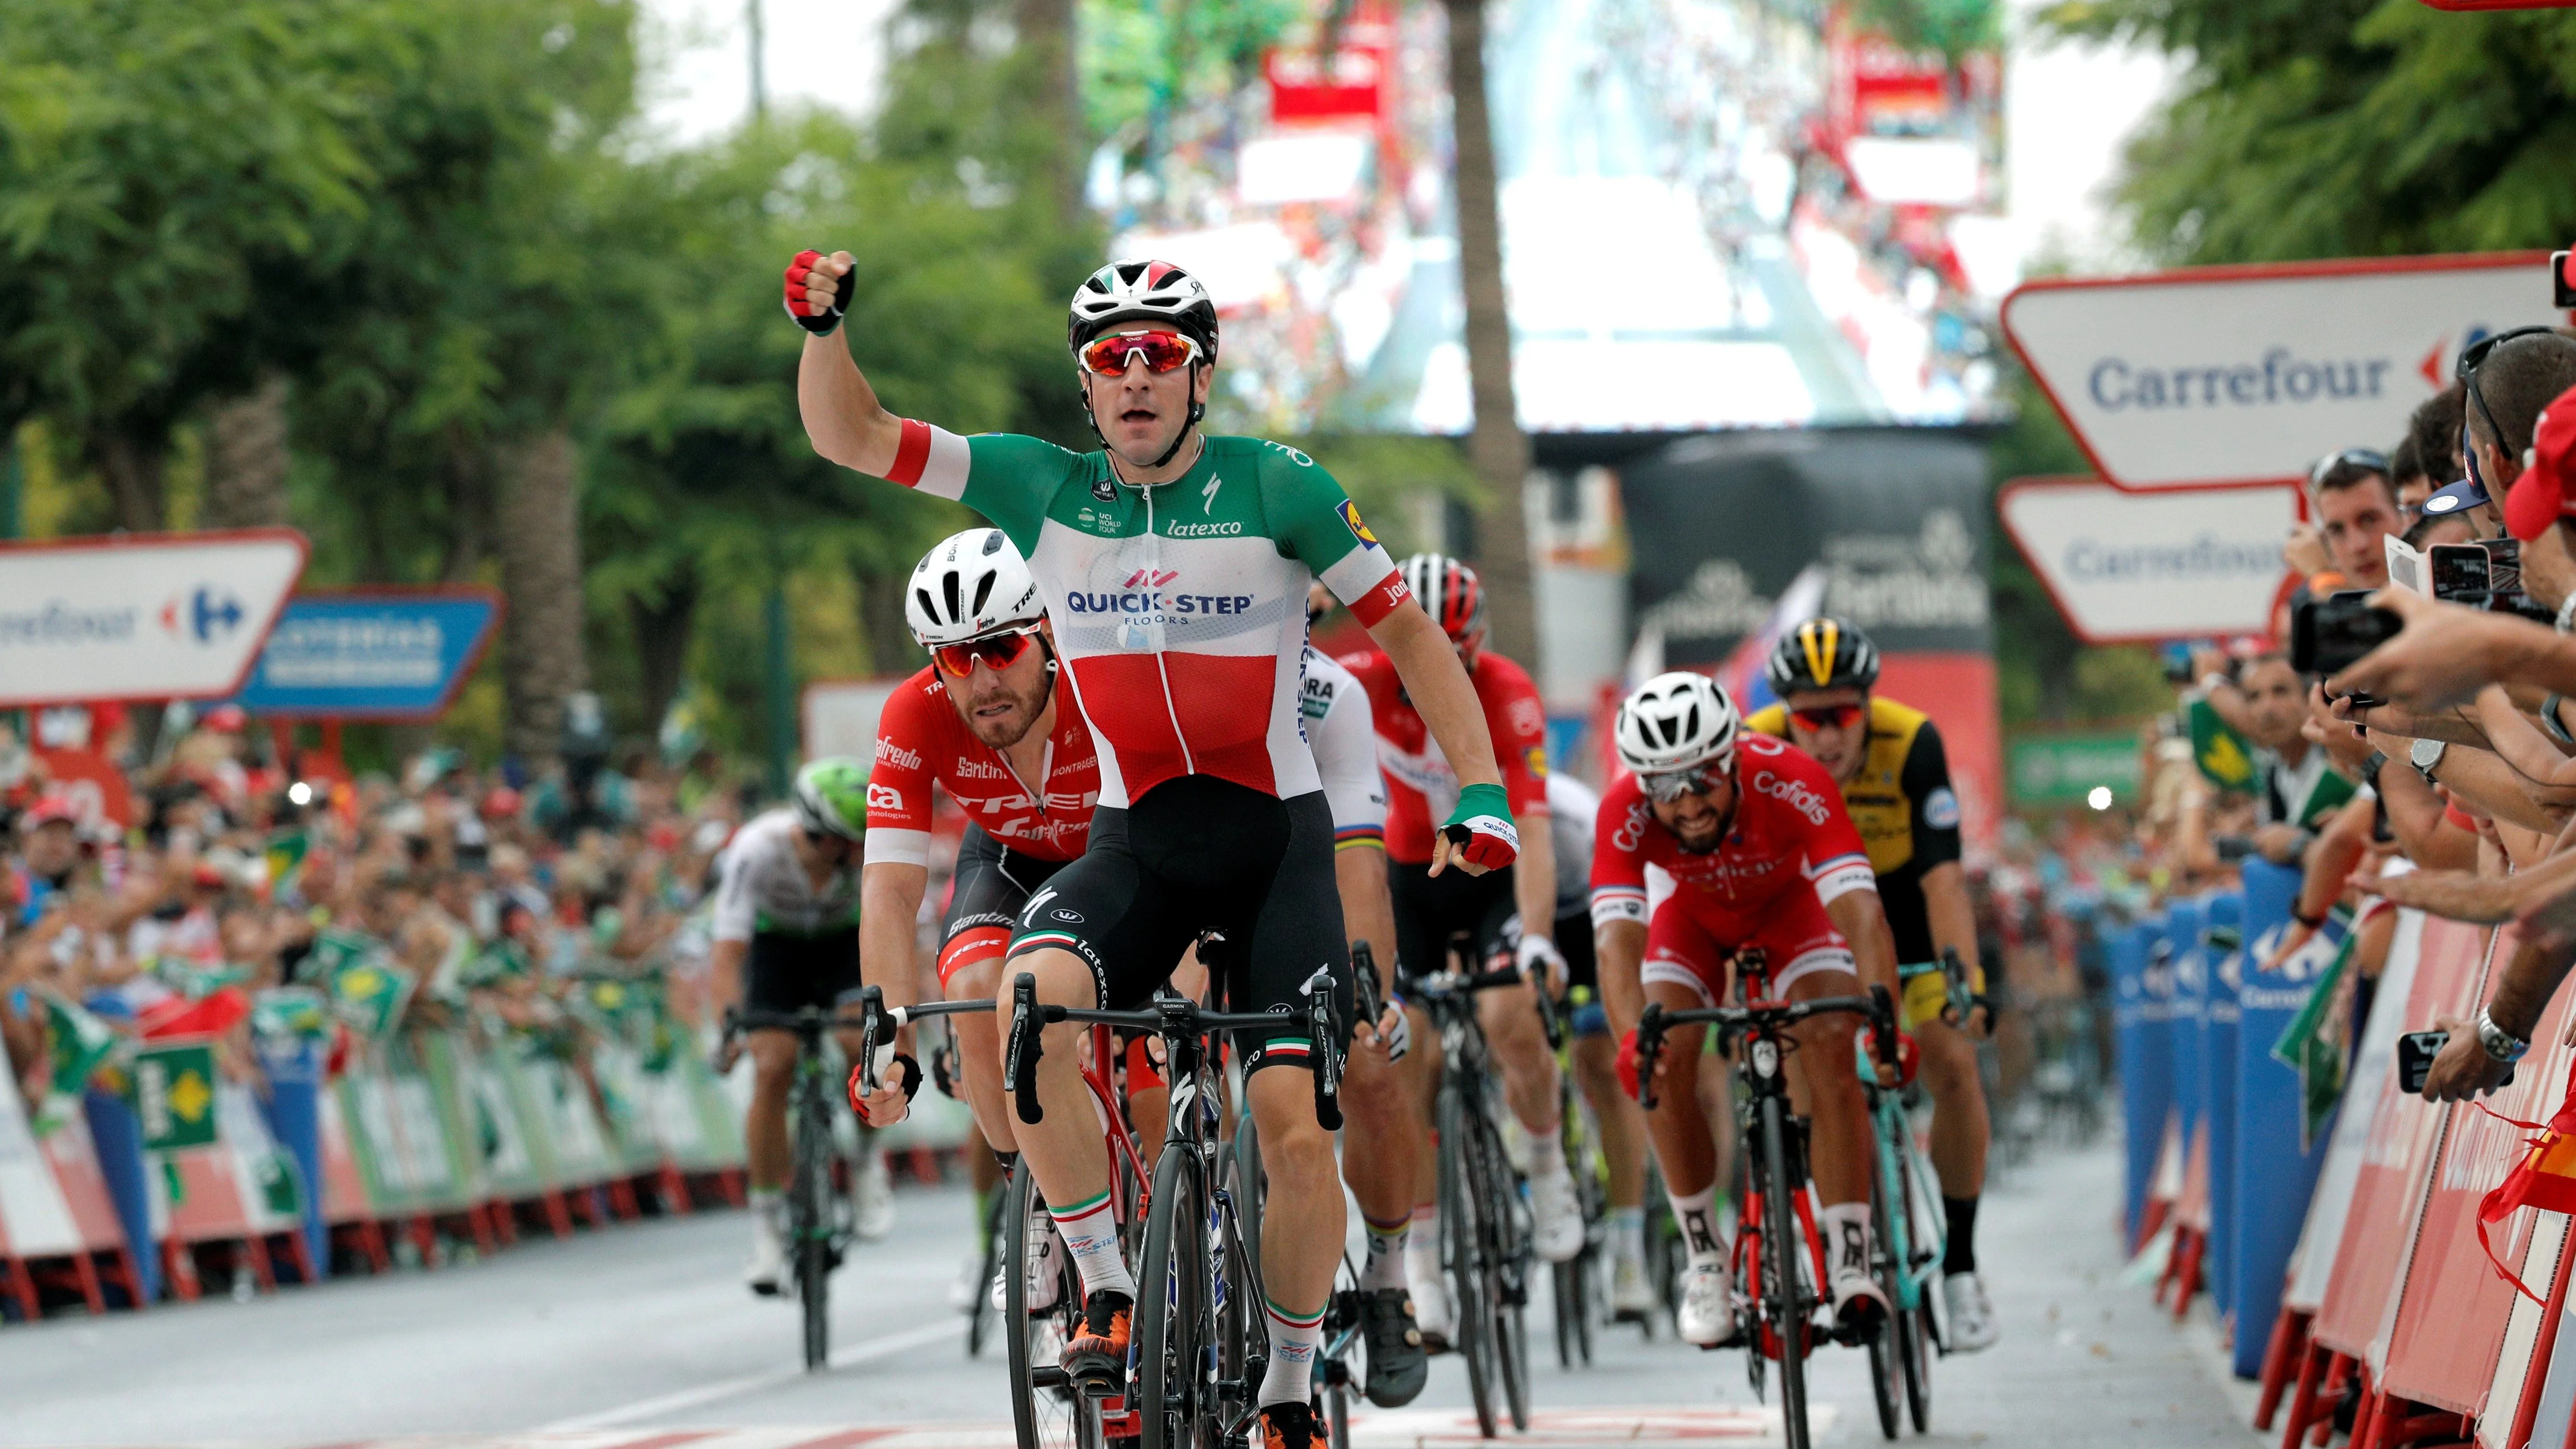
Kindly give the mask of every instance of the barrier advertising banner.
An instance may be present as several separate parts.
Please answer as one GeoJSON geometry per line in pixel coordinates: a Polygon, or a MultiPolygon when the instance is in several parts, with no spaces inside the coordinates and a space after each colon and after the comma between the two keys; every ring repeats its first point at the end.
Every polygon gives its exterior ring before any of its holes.
{"type": "Polygon", "coordinates": [[[2287,487],[2176,490],[2152,494],[2131,493],[2094,479],[2039,478],[2009,482],[2000,491],[1997,510],[2009,534],[2078,638],[2098,644],[2269,632],[2271,613],[2287,575],[2281,544],[2301,515],[2298,489],[2287,487]]]}
{"type": "Polygon", "coordinates": [[[2125,1225],[2133,1246],[2144,1235],[2149,1194],[2156,1175],[2168,1118],[2174,1107],[2174,1055],[2171,1047],[2174,983],[2169,963],[2157,957],[2163,921],[2152,917],[2114,935],[2110,941],[2115,1023],[2125,1142],[2125,1225]]]}
{"type": "Polygon", "coordinates": [[[2008,295],[2001,312],[2007,335],[2103,477],[2132,490],[2303,479],[2315,459],[2338,448],[2393,445],[2413,408],[2449,384],[2456,355],[2474,338],[2525,324],[2557,324],[2545,253],[2494,253],[2190,269],[2120,278],[2032,282],[2008,295]]]}
{"type": "Polygon", "coordinates": [[[502,610],[501,596],[487,588],[452,588],[296,596],[288,601],[235,702],[270,717],[406,721],[431,719],[445,712],[495,632],[502,610]]]}
{"type": "Polygon", "coordinates": [[[307,541],[293,530],[272,529],[178,535],[135,535],[0,547],[0,707],[72,700],[189,699],[225,697],[238,688],[305,565],[307,541]]]}

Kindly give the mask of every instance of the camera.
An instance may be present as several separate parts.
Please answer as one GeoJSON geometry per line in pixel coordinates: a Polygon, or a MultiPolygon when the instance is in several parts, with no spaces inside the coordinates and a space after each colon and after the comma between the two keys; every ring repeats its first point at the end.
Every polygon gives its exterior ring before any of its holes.
{"type": "Polygon", "coordinates": [[[2343,670],[2401,631],[2403,620],[2396,612],[2367,604],[2371,590],[2348,590],[2301,601],[2293,611],[2290,654],[2292,668],[2304,674],[2335,674],[2343,670]]]}

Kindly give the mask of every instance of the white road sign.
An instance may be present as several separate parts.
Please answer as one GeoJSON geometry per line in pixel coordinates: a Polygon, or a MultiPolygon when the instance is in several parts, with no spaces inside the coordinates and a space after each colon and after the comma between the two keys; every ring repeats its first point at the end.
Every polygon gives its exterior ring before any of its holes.
{"type": "Polygon", "coordinates": [[[2102,475],[2124,489],[2145,489],[2299,479],[2325,453],[2352,447],[2390,448],[2400,439],[2411,410],[2450,382],[2459,351],[2477,337],[2521,325],[2556,323],[2546,253],[2512,253],[2196,269],[2112,279],[2035,282],[2008,295],[2002,313],[2007,334],[2102,475]]]}
{"type": "Polygon", "coordinates": [[[214,533],[122,536],[0,547],[0,705],[13,706],[62,701],[222,698],[237,692],[302,572],[308,552],[304,536],[287,528],[214,533]]]}
{"type": "Polygon", "coordinates": [[[2183,490],[2147,494],[2124,491],[2092,479],[2032,479],[2006,484],[1997,503],[2005,526],[2079,638],[2095,644],[2269,632],[2271,611],[2288,573],[2280,553],[2287,533],[2298,520],[2298,490],[2285,486],[2183,490]]]}
{"type": "Polygon", "coordinates": [[[807,760],[840,755],[865,760],[873,759],[882,707],[902,681],[901,677],[815,681],[806,687],[802,700],[803,749],[807,760]]]}

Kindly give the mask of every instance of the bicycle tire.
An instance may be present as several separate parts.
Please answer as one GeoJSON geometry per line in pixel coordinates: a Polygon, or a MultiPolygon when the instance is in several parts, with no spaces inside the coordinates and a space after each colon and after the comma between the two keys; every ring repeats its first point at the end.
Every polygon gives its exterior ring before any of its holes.
{"type": "Polygon", "coordinates": [[[1444,1080],[1439,1090],[1436,1117],[1439,1124],[1437,1159],[1440,1246],[1443,1269],[1451,1276],[1455,1304],[1453,1348],[1465,1362],[1474,1409],[1482,1436],[1491,1440],[1497,1433],[1490,1355],[1489,1281],[1482,1255],[1484,1233],[1480,1220],[1484,1206],[1471,1175],[1472,1119],[1458,1083],[1444,1080]]]}
{"type": "Polygon", "coordinates": [[[1872,1191],[1870,1204],[1874,1237],[1871,1249],[1871,1270],[1891,1308],[1867,1342],[1874,1400],[1883,1437],[1892,1441],[1900,1437],[1904,1398],[1906,1332],[1898,1325],[1907,1318],[1913,1278],[1909,1228],[1911,1216],[1901,1137],[1889,1136],[1906,1130],[1901,1107],[1893,1106],[1890,1095],[1872,1090],[1870,1096],[1872,1191]]]}
{"type": "Polygon", "coordinates": [[[827,1111],[810,1080],[799,1084],[797,1116],[797,1138],[789,1204],[789,1223],[802,1321],[803,1365],[809,1373],[829,1365],[829,1279],[832,1247],[831,1156],[835,1150],[827,1111]]]}
{"type": "Polygon", "coordinates": [[[1536,1261],[1529,1233],[1520,1218],[1526,1210],[1516,1177],[1495,1124],[1494,1112],[1506,1110],[1498,1101],[1489,1101],[1489,1111],[1481,1115],[1478,1123],[1487,1234],[1490,1254],[1493,1358],[1501,1380],[1509,1418],[1516,1431],[1526,1432],[1529,1421],[1529,1371],[1526,1317],[1531,1265],[1536,1261]]]}
{"type": "Polygon", "coordinates": [[[1572,1370],[1577,1364],[1576,1325],[1581,1316],[1579,1275],[1582,1256],[1551,1266],[1551,1290],[1554,1337],[1560,1369],[1572,1370]]]}
{"type": "Polygon", "coordinates": [[[1141,1420],[1140,1449],[1211,1449],[1217,1421],[1204,1350],[1217,1337],[1209,1289],[1207,1222],[1199,1162],[1193,1152],[1178,1146],[1165,1151],[1158,1165],[1139,1267],[1137,1308],[1138,1380],[1136,1404],[1141,1420]]]}
{"type": "Polygon", "coordinates": [[[991,1287],[1006,1260],[1007,1250],[1001,1237],[1008,1183],[995,1184],[990,1192],[982,1218],[984,1232],[979,1271],[968,1308],[967,1352],[970,1359],[979,1357],[998,1315],[993,1305],[991,1287]]]}
{"type": "Polygon", "coordinates": [[[1929,1307],[1919,1306],[1900,1317],[1904,1326],[1901,1343],[1901,1359],[1909,1417],[1917,1435],[1928,1433],[1932,1400],[1931,1365],[1933,1330],[1929,1307]]]}
{"type": "Polygon", "coordinates": [[[1029,1306],[1028,1237],[1033,1221],[1050,1233],[1053,1229],[1026,1160],[1016,1166],[1004,1190],[1002,1230],[1005,1234],[1005,1301],[1003,1325],[1008,1354],[1012,1418],[1019,1449],[1103,1449],[1098,1407],[1065,1385],[1042,1389],[1033,1383],[1033,1371],[1041,1367],[1059,1371],[1061,1354],[1081,1310],[1081,1290],[1068,1256],[1058,1256],[1054,1303],[1034,1314],[1029,1306]]]}
{"type": "MultiPolygon", "coordinates": [[[[1930,1360],[1941,1335],[1941,1316],[1947,1306],[1939,1288],[1926,1281],[1910,1307],[1900,1306],[1899,1358],[1909,1419],[1918,1434],[1928,1433],[1932,1400],[1930,1360]]],[[[1923,1180],[1918,1170],[1922,1160],[1909,1132],[1899,1143],[1894,1156],[1899,1180],[1896,1185],[1908,1206],[1906,1273],[1912,1276],[1912,1230],[1923,1180]]],[[[1924,1245],[1937,1253],[1946,1249],[1946,1242],[1924,1245]]]]}
{"type": "Polygon", "coordinates": [[[1898,1325],[1911,1315],[1892,1313],[1881,1316],[1880,1325],[1867,1341],[1872,1391],[1878,1420],[1884,1438],[1893,1442],[1901,1437],[1901,1403],[1905,1396],[1902,1335],[1898,1325]]]}
{"type": "Polygon", "coordinates": [[[1766,1097],[1760,1102],[1759,1121],[1766,1172],[1764,1243],[1767,1305],[1778,1342],[1783,1436],[1786,1449],[1809,1449],[1812,1443],[1805,1389],[1804,1366],[1808,1309],[1805,1300],[1799,1256],[1806,1245],[1794,1212],[1794,1193],[1798,1185],[1790,1179],[1785,1102],[1776,1097],[1766,1097]]]}
{"type": "Polygon", "coordinates": [[[1248,1110],[1239,1114],[1233,1139],[1229,1147],[1232,1171],[1231,1182],[1239,1189],[1233,1193],[1237,1216],[1249,1255],[1254,1262],[1260,1262],[1262,1247],[1261,1204],[1266,1179],[1261,1160],[1257,1122],[1248,1110]]]}

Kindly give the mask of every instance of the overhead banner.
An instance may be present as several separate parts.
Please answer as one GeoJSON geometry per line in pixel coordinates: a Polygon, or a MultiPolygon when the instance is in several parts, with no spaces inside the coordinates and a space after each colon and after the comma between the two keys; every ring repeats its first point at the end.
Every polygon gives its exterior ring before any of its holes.
{"type": "Polygon", "coordinates": [[[454,588],[296,596],[289,600],[236,701],[248,710],[273,717],[396,720],[427,720],[444,713],[487,646],[503,610],[500,595],[485,588],[454,588]]]}
{"type": "Polygon", "coordinates": [[[876,749],[879,716],[886,701],[905,680],[900,677],[814,681],[806,687],[802,699],[802,743],[806,758],[833,756],[873,759],[876,749]]]}
{"type": "Polygon", "coordinates": [[[221,698],[237,691],[304,567],[308,546],[302,534],[285,528],[195,534],[130,535],[0,547],[0,707],[76,701],[221,698]]]}
{"type": "Polygon", "coordinates": [[[2349,447],[2392,448],[2415,407],[2449,384],[2458,352],[2475,338],[2526,324],[2557,324],[2546,253],[2477,254],[2194,269],[2099,280],[2052,280],[2025,284],[2007,297],[2001,314],[2007,335],[2102,476],[2121,487],[2141,490],[2302,479],[2320,456],[2349,447]]]}
{"type": "Polygon", "coordinates": [[[1998,511],[2008,532],[2078,637],[2093,645],[2267,632],[2287,571],[2281,547],[2300,514],[2299,492],[2295,487],[2207,488],[2146,494],[2123,491],[2097,479],[2020,479],[2000,489],[1998,511]]]}

